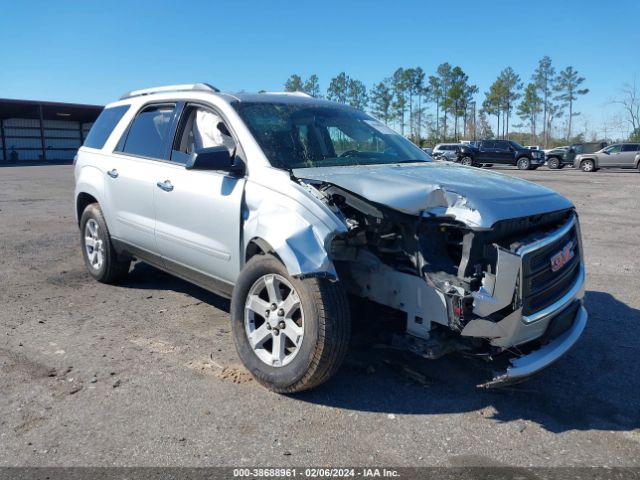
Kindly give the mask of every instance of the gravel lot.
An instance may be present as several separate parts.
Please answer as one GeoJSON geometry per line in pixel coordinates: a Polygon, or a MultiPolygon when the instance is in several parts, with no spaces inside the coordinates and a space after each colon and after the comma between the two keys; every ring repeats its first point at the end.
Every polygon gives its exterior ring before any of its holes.
{"type": "Polygon", "coordinates": [[[79,245],[79,234],[73,218],[72,166],[0,167],[0,323],[4,332],[0,342],[0,465],[89,465],[93,466],[176,465],[330,466],[359,465],[427,466],[433,465],[534,466],[587,465],[640,466],[640,376],[636,363],[640,357],[640,243],[640,174],[634,171],[601,171],[590,175],[570,169],[523,172],[506,168],[501,171],[544,184],[570,197],[580,212],[588,273],[586,303],[591,321],[576,348],[549,370],[525,383],[500,391],[480,391],[474,387],[486,377],[485,366],[454,356],[431,362],[387,350],[369,347],[357,338],[345,365],[333,380],[317,390],[293,397],[274,395],[253,382],[238,363],[230,333],[227,301],[139,263],[135,266],[126,285],[115,287],[95,283],[84,270],[79,245]]]}

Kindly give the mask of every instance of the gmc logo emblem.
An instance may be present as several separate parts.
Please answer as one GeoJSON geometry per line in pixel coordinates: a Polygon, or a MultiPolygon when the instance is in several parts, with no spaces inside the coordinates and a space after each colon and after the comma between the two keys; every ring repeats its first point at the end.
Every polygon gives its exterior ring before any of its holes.
{"type": "Polygon", "coordinates": [[[563,268],[567,263],[569,263],[574,256],[573,246],[574,246],[572,241],[564,246],[562,250],[552,256],[550,260],[552,272],[556,272],[563,268]]]}

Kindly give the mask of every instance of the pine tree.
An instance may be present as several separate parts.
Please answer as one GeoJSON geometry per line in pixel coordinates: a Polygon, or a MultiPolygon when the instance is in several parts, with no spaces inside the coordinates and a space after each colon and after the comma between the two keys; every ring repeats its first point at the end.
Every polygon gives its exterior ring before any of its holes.
{"type": "Polygon", "coordinates": [[[538,66],[533,75],[533,80],[542,98],[543,119],[544,133],[544,147],[547,148],[549,144],[550,133],[552,124],[552,119],[557,110],[552,101],[552,94],[554,89],[555,79],[555,69],[552,65],[551,57],[545,56],[539,61],[538,66]]]}
{"type": "Polygon", "coordinates": [[[368,98],[366,86],[360,80],[350,79],[348,84],[347,91],[346,103],[355,108],[362,110],[366,108],[368,102],[368,98]]]}
{"type": "Polygon", "coordinates": [[[522,96],[519,92],[522,88],[522,82],[520,78],[510,66],[501,72],[499,76],[502,86],[502,94],[501,103],[504,114],[504,120],[503,125],[506,125],[506,138],[508,138],[509,132],[509,122],[512,110],[516,101],[522,96]]]}
{"type": "Polygon", "coordinates": [[[542,110],[541,106],[542,100],[538,95],[538,91],[537,86],[533,83],[529,83],[525,89],[521,103],[517,106],[517,115],[523,120],[529,123],[531,130],[531,138],[530,143],[534,145],[537,141],[536,129],[537,121],[537,116],[542,110]]]}
{"type": "Polygon", "coordinates": [[[312,96],[317,98],[321,97],[318,76],[315,74],[313,74],[304,82],[303,91],[312,96]]]}
{"type": "Polygon", "coordinates": [[[370,94],[371,114],[388,125],[392,118],[392,110],[393,94],[390,85],[390,79],[386,79],[383,81],[378,83],[371,89],[370,94]]]}
{"type": "Polygon", "coordinates": [[[580,114],[573,111],[573,105],[580,95],[581,96],[586,94],[590,91],[587,89],[579,89],[580,85],[584,82],[585,78],[578,76],[578,72],[569,66],[562,70],[559,74],[556,81],[555,90],[560,93],[555,97],[562,102],[562,107],[568,107],[569,113],[568,117],[566,138],[568,142],[571,137],[572,127],[572,118],[580,114]]]}
{"type": "Polygon", "coordinates": [[[294,92],[303,91],[303,84],[302,80],[300,76],[296,74],[292,74],[289,78],[285,83],[284,86],[285,91],[290,92],[294,92]]]}
{"type": "Polygon", "coordinates": [[[341,103],[347,103],[347,98],[350,79],[345,72],[340,72],[336,77],[332,78],[329,86],[327,90],[327,99],[333,101],[341,103]]]}

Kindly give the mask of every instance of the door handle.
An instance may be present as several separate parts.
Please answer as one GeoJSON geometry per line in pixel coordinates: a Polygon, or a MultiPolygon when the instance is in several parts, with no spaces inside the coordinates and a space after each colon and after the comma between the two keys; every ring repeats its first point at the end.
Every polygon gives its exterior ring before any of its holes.
{"type": "Polygon", "coordinates": [[[164,182],[157,182],[157,186],[161,189],[168,192],[172,191],[174,187],[173,186],[169,180],[165,180],[164,182]]]}
{"type": "Polygon", "coordinates": [[[118,172],[115,168],[107,172],[107,174],[112,178],[117,178],[118,176],[118,172]]]}

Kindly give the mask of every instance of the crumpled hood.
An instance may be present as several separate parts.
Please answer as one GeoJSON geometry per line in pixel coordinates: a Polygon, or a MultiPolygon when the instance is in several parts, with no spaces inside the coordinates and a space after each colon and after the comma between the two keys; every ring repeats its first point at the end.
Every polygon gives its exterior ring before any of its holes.
{"type": "Polygon", "coordinates": [[[406,213],[442,216],[447,215],[475,228],[488,228],[500,220],[521,217],[565,209],[573,206],[569,200],[550,189],[518,178],[478,168],[438,162],[419,163],[294,169],[293,174],[299,178],[330,183],[372,201],[406,213]]]}

